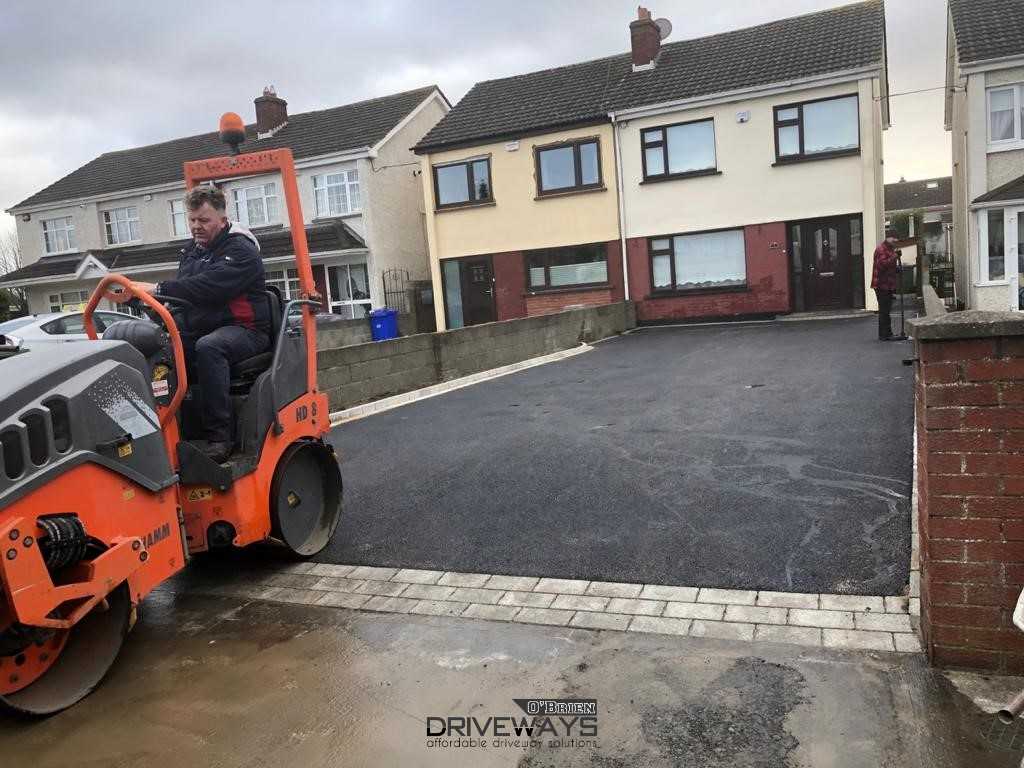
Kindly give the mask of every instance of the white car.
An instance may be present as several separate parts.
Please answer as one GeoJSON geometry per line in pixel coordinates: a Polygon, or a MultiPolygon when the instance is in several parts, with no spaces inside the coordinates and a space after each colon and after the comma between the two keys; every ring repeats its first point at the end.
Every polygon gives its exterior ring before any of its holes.
{"type": "MultiPolygon", "coordinates": [[[[49,343],[88,339],[84,327],[83,313],[79,312],[70,313],[52,313],[16,318],[0,324],[0,337],[5,337],[11,344],[29,346],[36,343],[49,343]]],[[[106,327],[116,321],[136,318],[129,314],[107,311],[98,311],[93,314],[97,333],[102,334],[106,327]]]]}

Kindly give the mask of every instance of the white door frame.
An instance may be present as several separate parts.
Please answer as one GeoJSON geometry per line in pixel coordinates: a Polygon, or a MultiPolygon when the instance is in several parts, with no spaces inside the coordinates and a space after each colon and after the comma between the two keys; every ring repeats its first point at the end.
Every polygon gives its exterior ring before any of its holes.
{"type": "Polygon", "coordinates": [[[1020,284],[1020,259],[1024,254],[1019,253],[1020,246],[1024,239],[1024,232],[1020,231],[1021,222],[1024,221],[1024,206],[1004,207],[1005,268],[1009,285],[1011,309],[1019,310],[1020,306],[1019,298],[1020,284]]]}

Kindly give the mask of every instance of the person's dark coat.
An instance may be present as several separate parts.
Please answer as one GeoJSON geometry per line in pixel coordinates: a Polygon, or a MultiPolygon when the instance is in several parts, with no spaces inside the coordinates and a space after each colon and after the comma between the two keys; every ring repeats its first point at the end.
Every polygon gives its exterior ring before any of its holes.
{"type": "Polygon", "coordinates": [[[184,330],[195,335],[202,335],[223,326],[237,325],[267,333],[270,325],[266,295],[264,268],[257,239],[250,232],[234,223],[230,223],[206,246],[200,246],[193,240],[183,249],[176,278],[158,284],[156,293],[182,299],[192,304],[194,308],[175,311],[184,315],[187,321],[184,330]]]}

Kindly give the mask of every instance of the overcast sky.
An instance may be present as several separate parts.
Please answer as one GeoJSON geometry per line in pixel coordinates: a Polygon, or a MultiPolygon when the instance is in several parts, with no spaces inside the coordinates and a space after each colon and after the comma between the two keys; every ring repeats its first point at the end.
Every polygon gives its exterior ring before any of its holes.
{"type": "MultiPolygon", "coordinates": [[[[102,153],[215,129],[220,114],[230,109],[253,121],[253,99],[272,83],[293,113],[334,106],[434,83],[455,103],[477,81],[624,52],[629,48],[628,22],[636,16],[636,0],[524,0],[508,4],[485,0],[401,0],[306,2],[275,0],[212,3],[180,2],[6,0],[0,19],[0,210],[11,206],[102,153]]],[[[889,80],[892,93],[943,86],[946,0],[888,0],[887,9],[889,80]]],[[[942,90],[892,98],[892,127],[885,135],[885,180],[950,174],[949,136],[943,129],[942,90]]],[[[844,4],[836,0],[649,0],[654,16],[668,18],[675,27],[669,41],[705,35],[844,4]]],[[[0,213],[0,231],[13,228],[13,218],[0,213]]]]}

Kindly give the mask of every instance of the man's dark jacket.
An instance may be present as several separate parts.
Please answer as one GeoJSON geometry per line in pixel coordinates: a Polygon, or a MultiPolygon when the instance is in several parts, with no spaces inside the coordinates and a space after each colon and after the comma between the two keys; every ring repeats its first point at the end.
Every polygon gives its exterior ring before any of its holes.
{"type": "Polygon", "coordinates": [[[227,325],[237,325],[269,333],[269,320],[263,263],[256,238],[250,232],[231,222],[206,246],[200,246],[193,240],[183,249],[176,279],[160,282],[156,293],[184,299],[195,307],[183,312],[187,319],[185,330],[195,335],[202,335],[227,325]]]}

